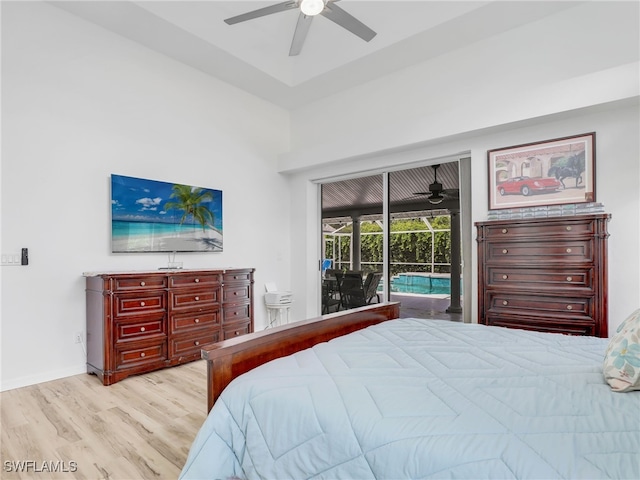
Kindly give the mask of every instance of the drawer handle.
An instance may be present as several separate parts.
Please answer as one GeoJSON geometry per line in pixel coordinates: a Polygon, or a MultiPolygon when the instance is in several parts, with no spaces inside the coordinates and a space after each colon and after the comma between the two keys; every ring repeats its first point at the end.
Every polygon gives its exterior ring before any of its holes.
{"type": "Polygon", "coordinates": [[[508,279],[508,274],[507,276],[506,274],[502,276],[503,281],[504,280],[508,279]]]}
{"type": "Polygon", "coordinates": [[[142,332],[146,331],[145,330],[145,327],[141,327],[140,330],[142,332]]]}
{"type": "Polygon", "coordinates": [[[145,286],[146,285],[144,281],[141,281],[140,284],[140,286],[145,286]]]}
{"type": "Polygon", "coordinates": [[[569,282],[571,282],[573,280],[571,276],[569,276],[565,279],[569,282]]]}
{"type": "Polygon", "coordinates": [[[572,249],[571,248],[567,248],[566,251],[566,253],[571,253],[572,251],[572,249]]]}
{"type": "Polygon", "coordinates": [[[572,310],[573,306],[572,308],[572,305],[567,305],[567,310],[572,310]]]}
{"type": "Polygon", "coordinates": [[[503,254],[507,254],[508,252],[508,250],[507,249],[503,249],[502,252],[503,254]]]}
{"type": "Polygon", "coordinates": [[[145,357],[146,355],[143,351],[140,355],[140,357],[145,357]]]}
{"type": "Polygon", "coordinates": [[[145,306],[145,302],[143,300],[141,303],[140,301],[140,306],[144,307],[145,306]]]}
{"type": "Polygon", "coordinates": [[[197,278],[195,279],[194,280],[195,283],[199,283],[199,279],[197,278]]]}
{"type": "Polygon", "coordinates": [[[197,318],[195,319],[194,320],[195,323],[199,323],[200,320],[197,318]]]}
{"type": "Polygon", "coordinates": [[[235,331],[234,334],[236,336],[237,336],[241,333],[239,331],[235,331]]]}
{"type": "Polygon", "coordinates": [[[195,301],[199,301],[200,299],[197,295],[195,298],[195,301]]]}
{"type": "Polygon", "coordinates": [[[201,343],[199,341],[195,341],[194,344],[196,346],[197,346],[201,343]]]}
{"type": "Polygon", "coordinates": [[[502,302],[504,306],[508,305],[508,301],[505,300],[502,302]]]}
{"type": "Polygon", "coordinates": [[[572,227],[571,226],[567,226],[566,229],[566,231],[571,231],[572,229],[572,227]]]}
{"type": "Polygon", "coordinates": [[[502,231],[503,235],[504,234],[508,233],[508,229],[507,228],[503,228],[502,231]]]}

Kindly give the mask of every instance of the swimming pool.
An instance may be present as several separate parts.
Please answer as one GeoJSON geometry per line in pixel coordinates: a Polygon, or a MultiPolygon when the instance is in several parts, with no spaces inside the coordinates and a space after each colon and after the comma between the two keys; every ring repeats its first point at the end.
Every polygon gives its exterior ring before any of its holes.
{"type": "Polygon", "coordinates": [[[412,272],[408,273],[402,273],[393,277],[391,283],[391,292],[400,293],[433,294],[443,294],[450,295],[451,291],[450,278],[448,274],[433,274],[425,273],[412,272]]]}

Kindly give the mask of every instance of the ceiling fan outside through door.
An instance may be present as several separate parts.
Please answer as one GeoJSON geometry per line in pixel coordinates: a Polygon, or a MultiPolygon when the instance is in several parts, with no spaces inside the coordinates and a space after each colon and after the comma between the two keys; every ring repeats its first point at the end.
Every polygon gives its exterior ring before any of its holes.
{"type": "Polygon", "coordinates": [[[368,42],[376,36],[376,32],[335,4],[338,0],[290,0],[235,16],[224,20],[228,25],[232,25],[257,18],[293,9],[299,9],[300,12],[290,49],[289,56],[297,56],[301,51],[303,46],[313,18],[318,15],[325,17],[364,40],[368,42]]]}
{"type": "Polygon", "coordinates": [[[429,192],[415,192],[414,195],[428,195],[427,199],[431,204],[436,205],[440,204],[446,199],[457,199],[459,194],[459,189],[444,189],[442,183],[439,182],[437,178],[437,171],[440,166],[439,164],[431,166],[434,172],[434,180],[428,187],[429,192]]]}

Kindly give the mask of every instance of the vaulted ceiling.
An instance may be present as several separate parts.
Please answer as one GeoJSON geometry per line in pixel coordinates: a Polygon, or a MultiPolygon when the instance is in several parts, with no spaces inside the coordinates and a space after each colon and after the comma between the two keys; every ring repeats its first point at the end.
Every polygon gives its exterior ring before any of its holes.
{"type": "Polygon", "coordinates": [[[134,1],[55,1],[51,4],[271,102],[288,109],[293,109],[393,72],[447,53],[456,49],[536,20],[579,3],[575,1],[424,1],[342,0],[339,6],[378,33],[370,42],[366,42],[326,18],[319,16],[314,18],[301,54],[291,58],[288,54],[299,13],[294,9],[228,26],[223,19],[280,2],[276,1],[220,1],[212,0],[134,1]]]}

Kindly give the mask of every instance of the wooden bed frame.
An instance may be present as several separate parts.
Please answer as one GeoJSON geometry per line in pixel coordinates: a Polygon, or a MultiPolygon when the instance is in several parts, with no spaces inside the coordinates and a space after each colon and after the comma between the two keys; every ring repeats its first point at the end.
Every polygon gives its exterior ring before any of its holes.
{"type": "Polygon", "coordinates": [[[209,412],[226,386],[236,377],[262,364],[277,358],[289,355],[329,340],[385,321],[399,318],[400,305],[397,301],[366,306],[293,323],[245,335],[206,346],[201,351],[202,358],[207,359],[207,375],[208,410],[209,412]]]}

